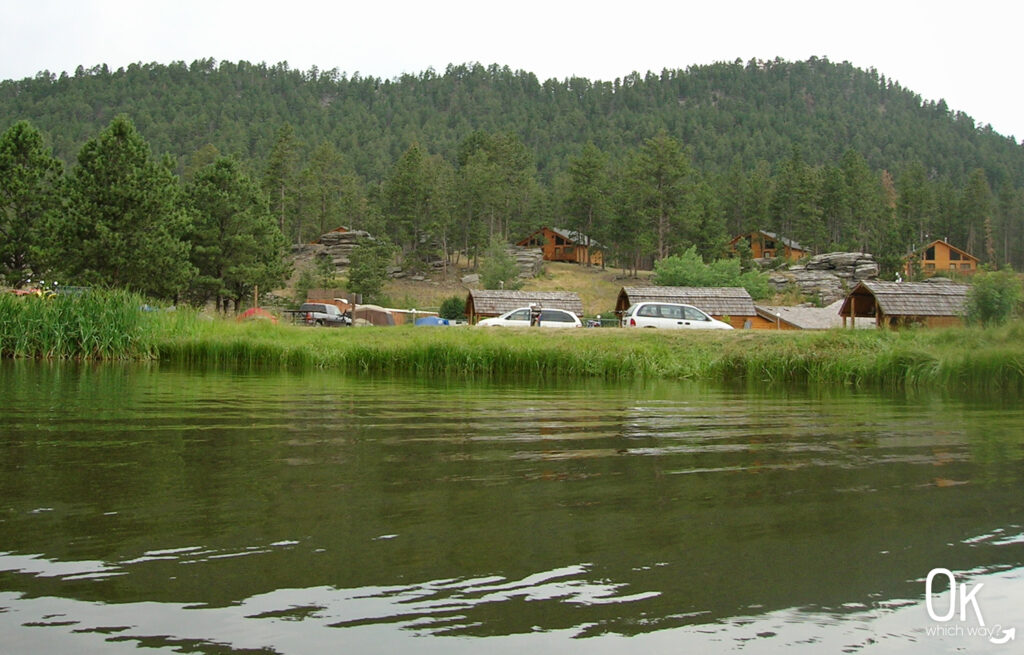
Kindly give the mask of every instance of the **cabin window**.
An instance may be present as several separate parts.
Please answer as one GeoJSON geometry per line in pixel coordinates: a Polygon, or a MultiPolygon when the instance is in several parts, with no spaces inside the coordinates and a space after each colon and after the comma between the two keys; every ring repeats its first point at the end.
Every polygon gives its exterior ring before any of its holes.
{"type": "Polygon", "coordinates": [[[949,259],[952,260],[959,260],[961,259],[961,255],[958,251],[952,250],[951,250],[949,254],[949,259]]]}
{"type": "Polygon", "coordinates": [[[772,240],[765,240],[762,246],[766,249],[775,249],[776,246],[774,241],[772,240]]]}
{"type": "Polygon", "coordinates": [[[950,263],[949,265],[949,269],[952,270],[957,270],[957,265],[954,263],[950,263]]]}
{"type": "Polygon", "coordinates": [[[934,246],[933,246],[926,249],[924,257],[925,260],[935,260],[935,250],[934,246]]]}
{"type": "Polygon", "coordinates": [[[561,246],[567,245],[568,241],[559,235],[555,235],[555,244],[561,246]]]}
{"type": "Polygon", "coordinates": [[[961,263],[960,265],[960,269],[963,270],[971,270],[971,268],[970,263],[961,263]]]}
{"type": "Polygon", "coordinates": [[[934,271],[935,269],[935,264],[933,263],[927,263],[924,265],[924,269],[928,271],[934,271]]]}

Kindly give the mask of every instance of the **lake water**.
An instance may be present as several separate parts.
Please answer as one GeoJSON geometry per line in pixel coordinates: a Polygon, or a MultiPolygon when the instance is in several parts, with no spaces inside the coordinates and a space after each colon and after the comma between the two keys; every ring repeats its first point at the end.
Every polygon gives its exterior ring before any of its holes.
{"type": "Polygon", "coordinates": [[[1006,629],[1024,630],[1024,408],[1019,397],[963,399],[940,394],[888,395],[848,390],[735,389],[679,383],[631,384],[362,379],[328,371],[298,374],[195,371],[136,365],[61,365],[0,361],[0,654],[159,652],[214,653],[488,653],[881,652],[885,653],[1020,652],[1006,629]],[[929,571],[942,568],[953,574],[959,593],[951,606],[946,574],[933,575],[933,595],[925,596],[929,571]]]}

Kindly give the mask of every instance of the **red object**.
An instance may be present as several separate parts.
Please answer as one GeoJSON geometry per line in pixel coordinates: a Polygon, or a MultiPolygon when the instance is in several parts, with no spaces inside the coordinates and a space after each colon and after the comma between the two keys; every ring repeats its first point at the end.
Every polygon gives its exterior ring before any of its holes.
{"type": "Polygon", "coordinates": [[[236,320],[239,321],[250,319],[270,320],[271,322],[276,324],[278,321],[277,317],[266,310],[259,307],[255,307],[247,310],[238,316],[236,320]]]}

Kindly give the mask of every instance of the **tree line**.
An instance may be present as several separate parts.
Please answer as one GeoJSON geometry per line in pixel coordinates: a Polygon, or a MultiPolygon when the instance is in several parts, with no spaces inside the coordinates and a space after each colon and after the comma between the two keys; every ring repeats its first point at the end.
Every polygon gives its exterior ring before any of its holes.
{"type": "Polygon", "coordinates": [[[234,158],[218,157],[200,168],[183,184],[174,171],[174,162],[170,157],[156,158],[128,117],[118,117],[80,149],[75,166],[65,175],[62,163],[46,148],[43,135],[27,120],[13,124],[0,138],[0,276],[13,287],[59,280],[65,285],[125,288],[157,298],[236,305],[258,285],[266,289],[279,287],[287,273],[286,242],[273,219],[262,187],[234,158]]]}
{"type": "Polygon", "coordinates": [[[849,149],[836,164],[811,166],[797,146],[779,164],[745,171],[739,163],[718,175],[698,168],[685,144],[663,131],[616,157],[589,142],[567,157],[567,167],[544,185],[529,147],[514,133],[471,132],[459,145],[452,161],[413,142],[374,184],[355,173],[343,154],[326,141],[309,150],[289,123],[281,126],[263,169],[206,145],[181,164],[168,155],[157,158],[129,118],[121,115],[84,145],[67,175],[39,130],[25,120],[12,125],[0,139],[0,236],[0,273],[9,284],[20,285],[32,276],[59,276],[70,283],[125,286],[157,297],[236,304],[258,286],[273,290],[288,276],[287,244],[308,242],[338,226],[369,232],[381,241],[386,256],[396,251],[408,270],[473,261],[492,244],[515,242],[545,223],[572,230],[606,253],[605,261],[634,271],[674,255],[692,251],[708,262],[728,256],[729,237],[751,229],[770,229],[814,250],[861,250],[871,252],[893,272],[909,249],[932,238],[947,237],[995,264],[1019,262],[1023,202],[1019,192],[994,194],[982,169],[972,171],[964,188],[931,179],[919,163],[893,174],[873,171],[862,154],[849,149]]]}

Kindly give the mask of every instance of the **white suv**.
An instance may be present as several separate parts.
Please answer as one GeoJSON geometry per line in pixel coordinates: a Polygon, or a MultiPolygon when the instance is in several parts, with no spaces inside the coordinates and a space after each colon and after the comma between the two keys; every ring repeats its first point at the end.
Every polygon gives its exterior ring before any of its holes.
{"type": "Polygon", "coordinates": [[[733,329],[731,325],[713,318],[701,310],[691,305],[659,302],[642,302],[634,304],[627,309],[622,318],[622,327],[664,328],[677,329],[714,329],[718,330],[733,329]]]}

